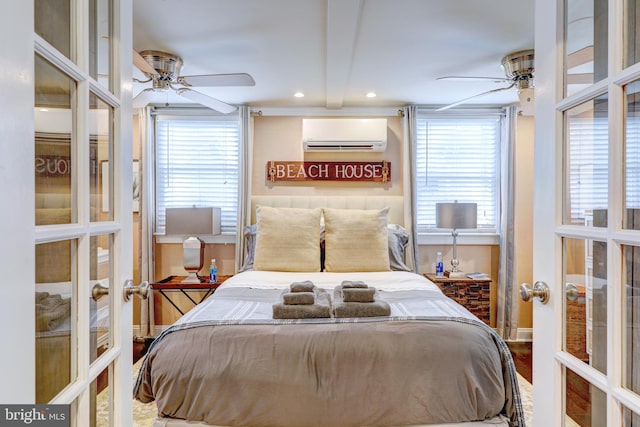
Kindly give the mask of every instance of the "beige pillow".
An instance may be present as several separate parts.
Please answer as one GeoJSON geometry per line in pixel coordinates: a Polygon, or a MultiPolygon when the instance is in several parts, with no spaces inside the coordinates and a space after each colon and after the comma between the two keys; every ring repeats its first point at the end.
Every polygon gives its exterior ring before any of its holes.
{"type": "Polygon", "coordinates": [[[324,208],[323,212],[325,225],[325,271],[332,272],[373,271],[390,271],[390,266],[388,248],[388,235],[387,228],[389,208],[376,210],[340,209],[324,208]]]}
{"type": "Polygon", "coordinates": [[[283,271],[303,271],[316,272],[320,271],[320,221],[322,210],[318,208],[314,209],[290,208],[276,208],[264,206],[256,206],[256,243],[254,263],[254,270],[283,271]]]}

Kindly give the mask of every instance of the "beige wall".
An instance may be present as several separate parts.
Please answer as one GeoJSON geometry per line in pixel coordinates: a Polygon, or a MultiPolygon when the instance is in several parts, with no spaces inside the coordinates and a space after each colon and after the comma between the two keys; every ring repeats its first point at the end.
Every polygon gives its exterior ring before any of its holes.
{"type": "MultiPolygon", "coordinates": [[[[534,121],[532,117],[519,117],[517,123],[517,137],[515,155],[515,201],[514,205],[515,223],[514,231],[515,237],[516,263],[516,284],[527,283],[533,284],[532,278],[533,246],[533,154],[534,121]]],[[[525,303],[520,299],[518,328],[532,328],[532,302],[525,303]]]]}
{"type": "MultiPolygon", "coordinates": [[[[401,118],[396,116],[387,117],[388,135],[387,151],[380,153],[304,153],[302,147],[302,116],[255,116],[254,121],[254,135],[251,188],[253,195],[334,195],[338,196],[359,195],[403,195],[402,175],[401,118]],[[293,182],[270,184],[266,179],[266,165],[269,160],[310,161],[375,161],[386,160],[391,162],[391,181],[388,185],[364,182],[293,182]]],[[[516,217],[517,283],[531,282],[532,246],[532,197],[533,119],[529,117],[519,117],[517,125],[516,160],[516,217]]],[[[499,259],[499,249],[497,245],[458,245],[458,257],[464,271],[487,272],[492,276],[492,324],[495,325],[495,306],[499,259]]],[[[155,244],[156,256],[155,272],[157,280],[172,275],[184,275],[182,264],[182,247],[178,244],[155,244]]],[[[208,275],[208,260],[216,257],[221,275],[232,275],[235,268],[235,244],[207,244],[205,251],[205,265],[200,274],[208,275]]],[[[442,245],[420,245],[418,253],[418,264],[420,273],[432,271],[437,251],[443,252],[446,268],[452,256],[452,244],[442,245]]],[[[174,308],[156,301],[157,324],[169,324],[176,317],[174,308]]],[[[520,302],[520,327],[531,328],[531,304],[520,302]]]]}
{"type": "Polygon", "coordinates": [[[402,195],[402,138],[400,117],[387,117],[387,151],[376,153],[345,152],[339,153],[304,153],[302,145],[302,117],[294,116],[256,116],[254,120],[254,136],[252,178],[252,195],[288,195],[323,196],[327,195],[346,196],[354,194],[363,195],[402,195]],[[267,161],[379,161],[386,160],[391,162],[391,185],[384,185],[380,183],[360,182],[288,182],[271,185],[266,181],[266,169],[267,161]]]}

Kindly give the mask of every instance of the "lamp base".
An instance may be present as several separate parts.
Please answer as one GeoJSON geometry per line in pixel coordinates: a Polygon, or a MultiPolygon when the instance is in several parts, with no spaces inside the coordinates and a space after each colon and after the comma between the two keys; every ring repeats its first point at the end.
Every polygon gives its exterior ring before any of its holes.
{"type": "Polygon", "coordinates": [[[466,277],[466,273],[461,271],[450,271],[452,272],[448,272],[448,274],[445,273],[446,276],[450,278],[462,278],[466,277]]]}
{"type": "Polygon", "coordinates": [[[201,283],[201,282],[197,275],[197,272],[189,272],[189,274],[186,278],[181,281],[181,283],[201,283]]]}

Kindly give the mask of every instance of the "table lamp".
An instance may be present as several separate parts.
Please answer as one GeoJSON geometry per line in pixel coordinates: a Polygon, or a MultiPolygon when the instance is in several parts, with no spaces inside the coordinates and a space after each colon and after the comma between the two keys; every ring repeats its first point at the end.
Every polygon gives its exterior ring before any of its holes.
{"type": "Polygon", "coordinates": [[[477,226],[477,203],[458,203],[457,201],[453,203],[436,203],[436,227],[452,229],[453,243],[453,257],[451,261],[452,269],[449,273],[449,277],[456,278],[465,277],[465,273],[458,269],[459,262],[457,258],[457,244],[456,240],[458,235],[458,229],[475,229],[477,226]]]}
{"type": "Polygon", "coordinates": [[[204,241],[198,236],[209,235],[217,235],[221,233],[221,209],[214,207],[192,207],[188,208],[166,208],[166,235],[180,235],[184,237],[183,246],[183,266],[189,275],[181,283],[201,283],[197,273],[204,267],[204,241]]]}

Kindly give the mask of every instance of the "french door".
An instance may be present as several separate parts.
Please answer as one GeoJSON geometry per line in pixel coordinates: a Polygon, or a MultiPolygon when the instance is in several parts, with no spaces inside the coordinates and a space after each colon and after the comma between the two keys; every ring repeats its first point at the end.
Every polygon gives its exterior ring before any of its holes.
{"type": "Polygon", "coordinates": [[[132,275],[132,227],[131,0],[43,0],[35,1],[2,1],[5,11],[0,29],[3,42],[0,85],[0,126],[2,209],[2,256],[0,262],[6,280],[0,288],[0,318],[2,347],[0,354],[0,403],[21,405],[26,412],[31,404],[68,407],[70,426],[132,426],[131,404],[132,350],[132,303],[126,288],[132,275]]]}
{"type": "Polygon", "coordinates": [[[535,18],[535,63],[536,73],[534,183],[534,279],[550,289],[549,302],[534,300],[534,353],[533,357],[534,409],[534,427],[577,426],[640,427],[640,63],[640,3],[635,0],[537,0],[535,18]]]}

